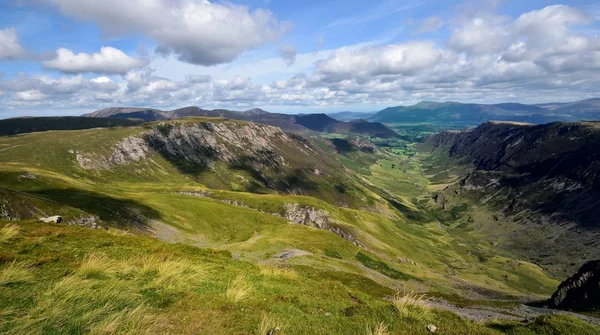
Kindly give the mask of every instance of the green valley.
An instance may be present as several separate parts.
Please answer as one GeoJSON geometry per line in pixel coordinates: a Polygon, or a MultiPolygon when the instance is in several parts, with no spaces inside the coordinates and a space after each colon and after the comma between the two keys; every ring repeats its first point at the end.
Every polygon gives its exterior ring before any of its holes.
{"type": "Polygon", "coordinates": [[[524,302],[547,299],[563,279],[494,246],[448,229],[426,203],[440,186],[424,163],[423,153],[401,154],[389,146],[375,146],[366,139],[345,136],[306,139],[269,126],[215,118],[190,118],[119,128],[41,132],[0,138],[0,187],[1,201],[0,273],[1,331],[14,334],[51,333],[185,333],[271,334],[275,328],[286,334],[351,334],[381,331],[392,333],[427,333],[428,324],[447,334],[560,333],[573,328],[592,334],[597,328],[571,315],[535,315],[531,322],[520,324],[517,308],[524,302]],[[466,318],[453,314],[462,307],[477,311],[498,303],[506,306],[488,316],[466,318]],[[62,223],[37,223],[39,218],[60,215],[62,223]]]}

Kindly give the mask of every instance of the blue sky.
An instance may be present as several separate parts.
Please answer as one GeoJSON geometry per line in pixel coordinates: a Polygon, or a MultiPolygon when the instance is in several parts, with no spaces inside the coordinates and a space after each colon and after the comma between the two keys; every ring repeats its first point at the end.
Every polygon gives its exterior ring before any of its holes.
{"type": "Polygon", "coordinates": [[[514,101],[525,103],[574,100],[597,96],[600,78],[600,2],[585,0],[556,2],[542,1],[479,1],[405,0],[360,1],[354,0],[305,1],[276,0],[223,2],[200,0],[6,0],[0,6],[0,118],[24,115],[74,115],[110,106],[144,106],[168,109],[191,105],[207,108],[228,108],[241,110],[259,107],[272,111],[291,113],[299,112],[372,111],[393,105],[412,104],[422,100],[480,102],[488,103],[514,101]]]}

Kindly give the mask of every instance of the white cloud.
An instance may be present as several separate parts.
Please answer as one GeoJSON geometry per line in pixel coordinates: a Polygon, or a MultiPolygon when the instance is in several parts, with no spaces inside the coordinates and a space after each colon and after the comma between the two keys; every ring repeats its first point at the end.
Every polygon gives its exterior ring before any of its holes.
{"type": "Polygon", "coordinates": [[[226,3],[212,3],[206,0],[195,1],[183,0],[133,0],[129,1],[115,0],[48,0],[53,3],[65,14],[76,18],[95,22],[108,34],[113,35],[142,34],[158,42],[157,52],[164,54],[176,54],[179,60],[193,64],[210,65],[230,62],[246,50],[253,49],[276,40],[289,29],[289,24],[278,21],[270,11],[259,9],[250,11],[247,7],[226,3]]]}
{"type": "Polygon", "coordinates": [[[439,50],[430,42],[411,42],[381,47],[366,47],[358,50],[354,50],[345,48],[340,49],[327,59],[322,61],[317,64],[318,74],[321,80],[332,81],[340,81],[345,79],[358,78],[366,78],[389,74],[394,75],[404,75],[413,74],[431,67],[443,57],[443,53],[439,50]]]}
{"type": "Polygon", "coordinates": [[[19,42],[16,32],[15,28],[7,28],[0,31],[0,60],[10,59],[14,59],[22,56],[25,52],[19,42]]]}
{"type": "Polygon", "coordinates": [[[190,105],[212,108],[244,109],[262,107],[268,110],[309,112],[320,108],[335,109],[360,107],[374,110],[385,106],[412,103],[422,100],[450,100],[477,102],[507,101],[534,102],[581,99],[596,95],[600,86],[600,41],[593,30],[582,29],[590,21],[586,14],[567,6],[551,6],[513,18],[481,12],[447,21],[445,27],[453,38],[438,41],[422,40],[385,45],[381,42],[349,46],[343,48],[295,55],[295,62],[288,67],[280,57],[272,56],[272,50],[251,52],[232,63],[208,67],[196,66],[178,61],[175,56],[154,58],[148,66],[120,76],[104,76],[88,79],[80,75],[55,78],[23,76],[0,81],[1,102],[2,110],[34,109],[41,105],[58,110],[66,107],[84,112],[114,105],[146,106],[167,109],[190,105]],[[475,40],[482,41],[485,47],[476,45],[475,40]]]}
{"type": "Polygon", "coordinates": [[[45,99],[47,96],[43,93],[38,90],[30,90],[26,91],[18,92],[15,95],[15,99],[18,101],[39,101],[45,99]]]}
{"type": "Polygon", "coordinates": [[[281,57],[285,61],[288,66],[290,66],[295,62],[297,53],[296,49],[294,45],[289,44],[287,45],[280,46],[278,50],[281,57]]]}
{"type": "Polygon", "coordinates": [[[105,83],[109,83],[113,81],[109,78],[105,76],[100,76],[102,77],[96,77],[98,78],[91,79],[91,82],[100,84],[105,83]]]}
{"type": "Polygon", "coordinates": [[[85,73],[89,72],[105,74],[124,74],[136,68],[143,67],[146,63],[144,60],[138,59],[127,55],[120,50],[112,47],[102,47],[99,53],[90,54],[84,53],[75,54],[71,50],[63,48],[58,49],[56,57],[43,63],[44,67],[50,69],[54,69],[66,73],[85,73]]]}

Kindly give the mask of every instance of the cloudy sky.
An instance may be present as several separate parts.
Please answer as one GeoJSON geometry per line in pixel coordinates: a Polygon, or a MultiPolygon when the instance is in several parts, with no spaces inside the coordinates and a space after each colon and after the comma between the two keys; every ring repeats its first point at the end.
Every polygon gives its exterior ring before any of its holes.
{"type": "Polygon", "coordinates": [[[422,100],[476,102],[533,102],[567,101],[600,96],[600,1],[573,0],[560,3],[538,0],[469,0],[462,2],[443,0],[235,0],[231,2],[196,0],[1,0],[0,5],[0,118],[27,115],[75,115],[110,106],[152,107],[165,109],[194,105],[206,108],[226,108],[242,110],[258,107],[279,112],[373,111],[389,106],[415,103],[422,100]]]}

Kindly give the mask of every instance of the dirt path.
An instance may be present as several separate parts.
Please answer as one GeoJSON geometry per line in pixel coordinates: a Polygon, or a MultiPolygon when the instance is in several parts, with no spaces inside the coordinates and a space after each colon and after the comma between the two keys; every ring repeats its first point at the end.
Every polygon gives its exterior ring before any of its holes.
{"type": "Polygon", "coordinates": [[[600,327],[600,319],[589,316],[576,313],[545,308],[534,307],[522,304],[512,307],[500,307],[482,306],[458,307],[444,300],[437,299],[433,299],[427,302],[430,307],[446,310],[452,312],[466,319],[477,322],[488,322],[496,320],[523,321],[527,321],[539,316],[549,314],[564,314],[573,316],[596,325],[600,327]]]}

